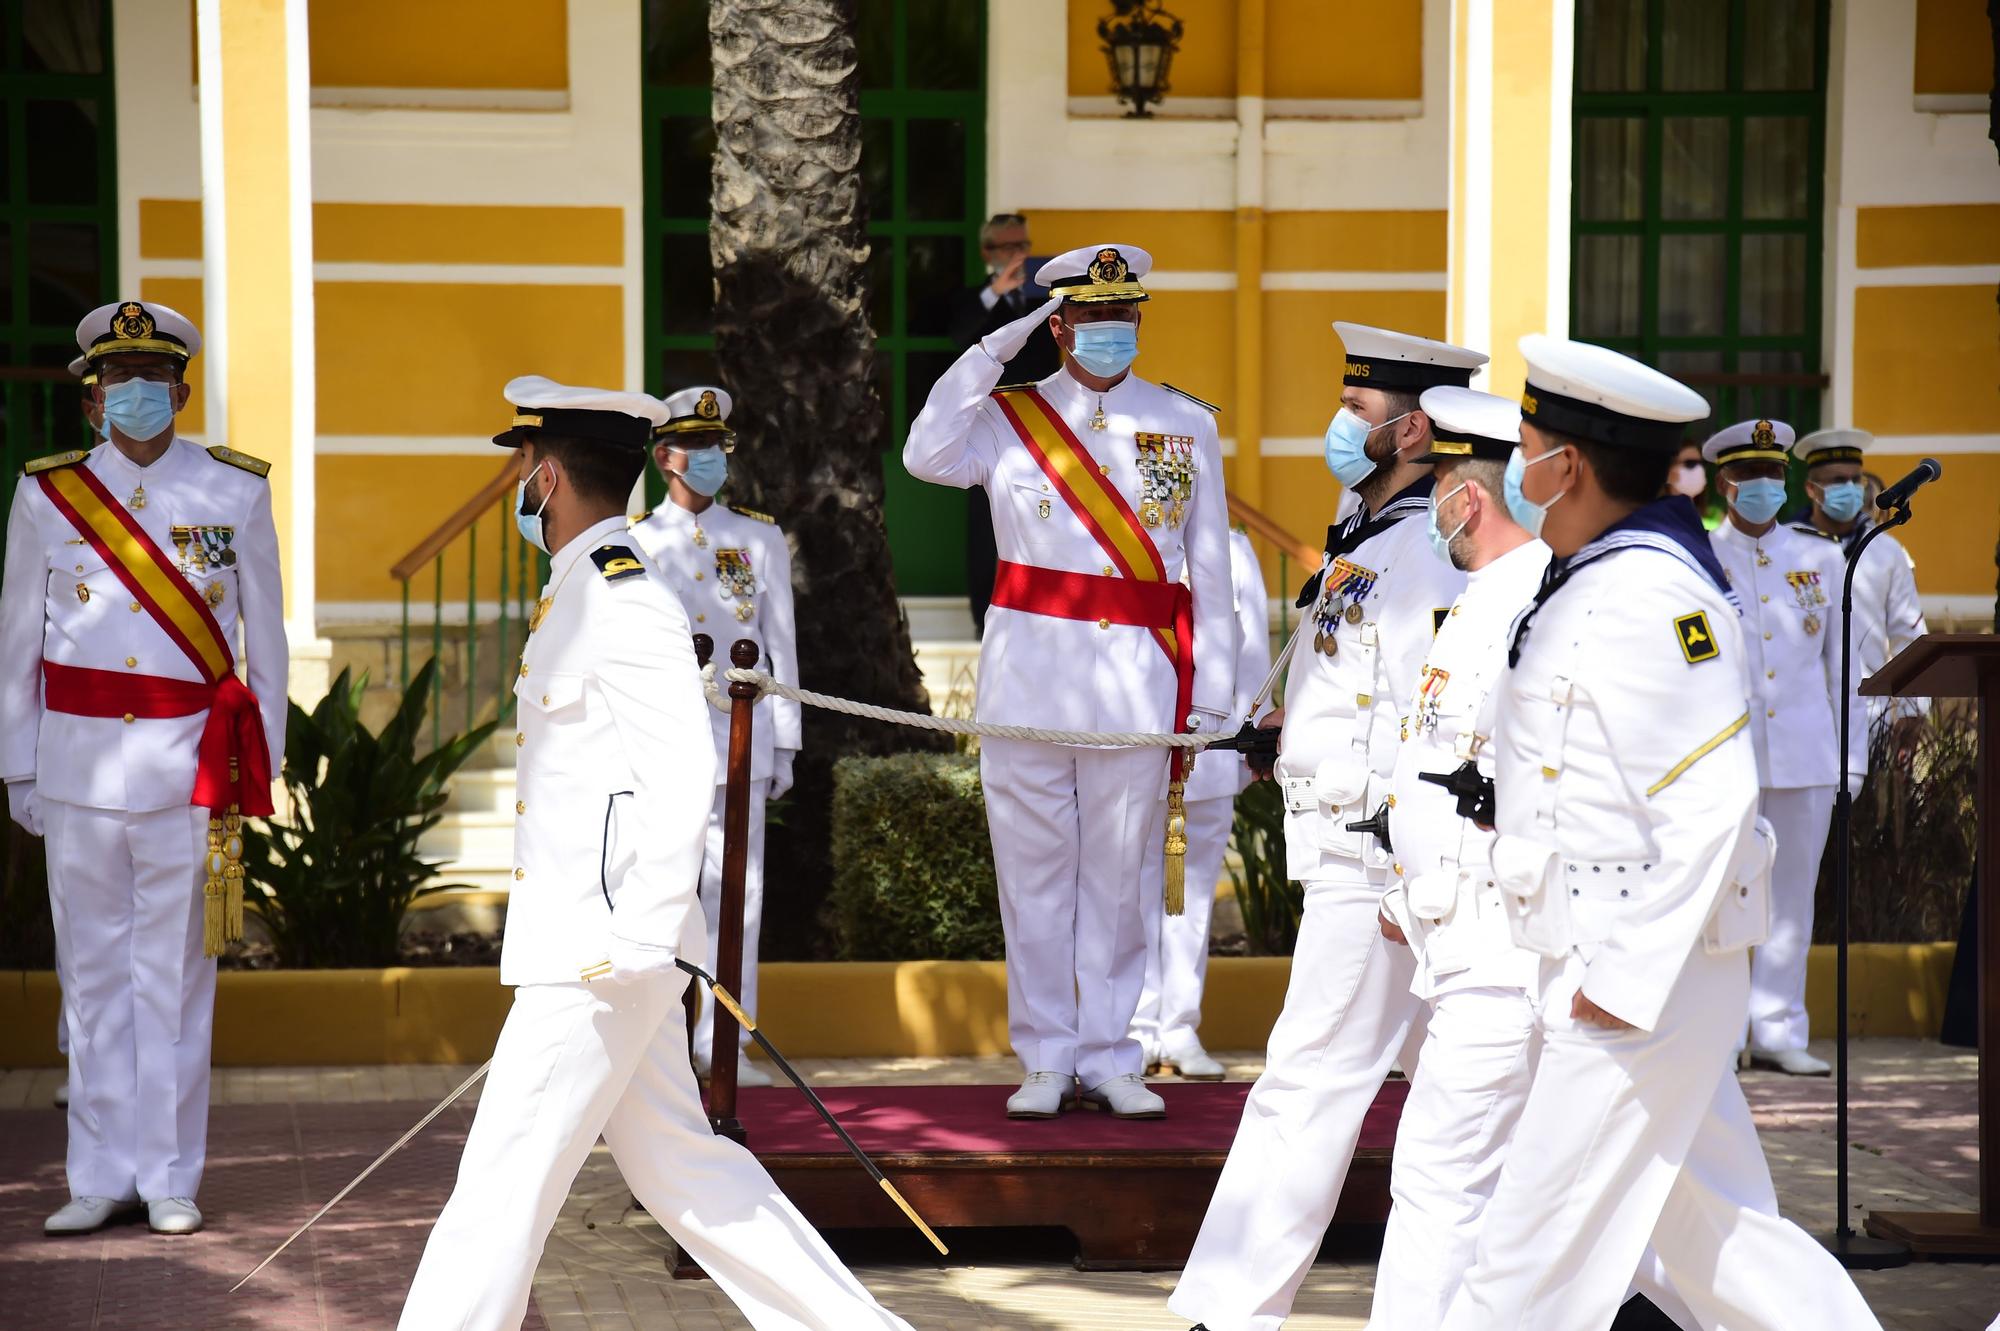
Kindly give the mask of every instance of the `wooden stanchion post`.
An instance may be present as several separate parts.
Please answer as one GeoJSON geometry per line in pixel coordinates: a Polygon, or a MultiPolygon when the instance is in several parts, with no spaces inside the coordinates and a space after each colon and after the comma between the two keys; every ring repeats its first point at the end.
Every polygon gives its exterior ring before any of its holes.
{"type": "MultiPolygon", "coordinates": [[[[719,984],[731,994],[740,994],[743,965],[743,916],[749,828],[749,796],[754,708],[758,695],[756,685],[732,682],[728,688],[731,706],[724,819],[724,844],[719,907],[718,947],[714,975],[719,984]]],[[[742,1144],[746,1136],[736,1113],[740,1027],[725,1007],[714,1005],[709,1114],[712,1130],[742,1144]]],[[[731,647],[730,661],[737,669],[753,669],[761,655],[755,642],[738,639],[731,647]]]]}

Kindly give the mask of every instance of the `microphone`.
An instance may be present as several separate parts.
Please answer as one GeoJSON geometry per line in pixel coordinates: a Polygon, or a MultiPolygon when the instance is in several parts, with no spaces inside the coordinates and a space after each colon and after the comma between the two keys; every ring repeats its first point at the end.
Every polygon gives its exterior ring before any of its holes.
{"type": "Polygon", "coordinates": [[[1934,458],[1924,458],[1910,473],[1881,493],[1876,502],[1877,508],[1885,511],[1905,507],[1915,491],[1924,485],[1938,479],[1941,474],[1941,465],[1934,458]]]}

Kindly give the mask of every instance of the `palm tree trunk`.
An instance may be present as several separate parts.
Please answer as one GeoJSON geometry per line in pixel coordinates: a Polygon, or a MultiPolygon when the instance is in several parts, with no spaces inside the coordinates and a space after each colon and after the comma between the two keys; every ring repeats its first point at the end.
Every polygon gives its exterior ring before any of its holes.
{"type": "MultiPolygon", "coordinates": [[[[778,516],[792,542],[802,685],[809,689],[898,708],[928,710],[907,627],[897,600],[883,515],[885,418],[872,381],[874,339],[867,316],[865,216],[853,0],[710,0],[715,130],[711,257],[717,283],[714,329],[722,381],[734,393],[738,447],[731,460],[733,496],[778,516]]],[[[937,747],[928,734],[808,708],[791,806],[767,839],[764,957],[805,957],[820,952],[816,917],[830,877],[828,854],[831,764],[842,755],[937,747]]]]}

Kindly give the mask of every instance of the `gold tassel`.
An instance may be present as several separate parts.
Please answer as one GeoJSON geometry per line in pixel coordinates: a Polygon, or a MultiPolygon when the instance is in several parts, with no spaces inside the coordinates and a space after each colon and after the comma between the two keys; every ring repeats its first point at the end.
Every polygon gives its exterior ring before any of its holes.
{"type": "Polygon", "coordinates": [[[223,821],[225,836],[223,841],[225,910],[224,943],[239,940],[244,937],[245,872],[242,863],[243,848],[242,821],[238,806],[232,804],[223,821]]]}
{"type": "Polygon", "coordinates": [[[1165,842],[1164,897],[1165,913],[1172,916],[1182,915],[1185,908],[1185,857],[1187,848],[1184,779],[1176,778],[1170,782],[1165,842]]]}
{"type": "Polygon", "coordinates": [[[227,861],[223,846],[223,821],[212,816],[208,822],[205,862],[206,878],[204,888],[204,957],[220,956],[226,946],[226,895],[225,880],[227,861]]]}

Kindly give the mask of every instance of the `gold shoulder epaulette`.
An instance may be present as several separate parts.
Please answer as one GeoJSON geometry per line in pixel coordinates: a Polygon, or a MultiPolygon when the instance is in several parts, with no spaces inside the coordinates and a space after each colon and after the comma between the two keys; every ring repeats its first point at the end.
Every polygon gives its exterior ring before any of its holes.
{"type": "Polygon", "coordinates": [[[653,510],[650,509],[628,520],[628,527],[633,527],[647,520],[652,514],[653,510]]]}
{"type": "Polygon", "coordinates": [[[731,511],[743,516],[765,524],[776,525],[776,519],[769,515],[758,511],[732,506],[731,511]]]}
{"type": "Polygon", "coordinates": [[[1214,414],[1219,414],[1220,407],[1175,386],[1162,382],[1161,387],[1214,414]]]}
{"type": "Polygon", "coordinates": [[[1821,530],[1809,522],[1802,521],[1790,525],[1793,530],[1839,544],[1841,538],[1835,534],[1821,530]]]}
{"type": "Polygon", "coordinates": [[[245,470],[261,478],[267,477],[272,464],[261,459],[232,449],[223,445],[215,445],[207,448],[208,454],[217,461],[245,470]]]}
{"type": "Polygon", "coordinates": [[[48,455],[28,461],[23,468],[23,475],[33,475],[43,472],[73,465],[84,460],[88,455],[87,450],[69,450],[62,452],[48,455]]]}

